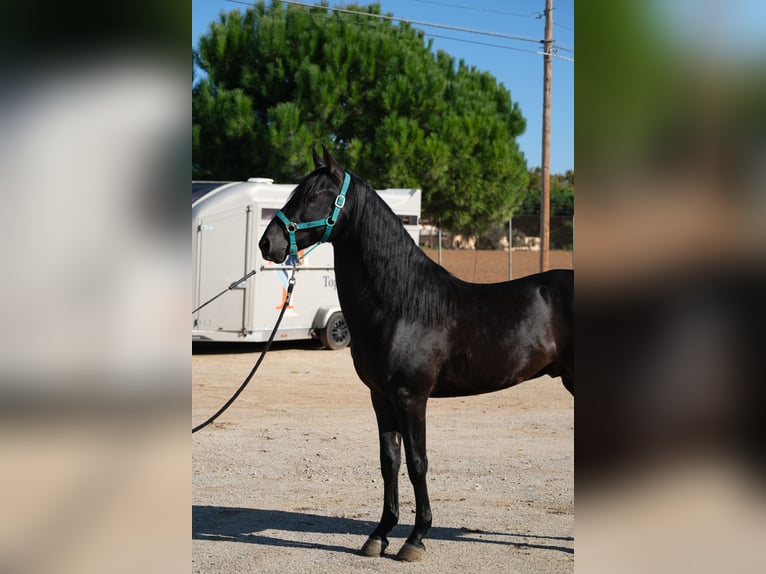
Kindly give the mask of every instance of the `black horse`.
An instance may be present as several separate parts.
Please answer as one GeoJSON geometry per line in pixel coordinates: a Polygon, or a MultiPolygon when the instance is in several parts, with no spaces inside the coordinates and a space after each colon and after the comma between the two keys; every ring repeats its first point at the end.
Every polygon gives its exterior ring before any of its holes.
{"type": "Polygon", "coordinates": [[[399,520],[398,478],[401,456],[400,445],[403,438],[408,472],[416,495],[415,526],[397,558],[409,561],[421,559],[425,549],[422,540],[433,523],[426,481],[426,406],[429,398],[475,395],[504,389],[541,375],[560,376],[566,388],[574,394],[573,321],[573,270],[554,270],[498,284],[474,284],[461,281],[428,258],[408,234],[397,217],[366,181],[342,169],[325,148],[322,159],[314,152],[315,170],[299,184],[280,213],[271,221],[259,243],[264,259],[282,263],[290,254],[323,240],[333,243],[336,279],[340,303],[352,337],[351,353],[357,373],[370,390],[379,430],[381,471],[384,481],[384,504],[381,520],[360,551],[367,556],[383,555],[388,545],[387,535],[399,520]]]}

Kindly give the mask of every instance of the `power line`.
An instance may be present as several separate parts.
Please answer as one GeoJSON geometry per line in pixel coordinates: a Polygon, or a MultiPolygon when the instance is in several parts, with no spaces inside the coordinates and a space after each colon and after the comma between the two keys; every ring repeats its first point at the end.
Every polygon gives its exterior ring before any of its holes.
{"type": "MultiPolygon", "coordinates": [[[[539,40],[523,37],[458,27],[435,23],[424,22],[402,18],[349,10],[341,8],[334,8],[317,4],[309,4],[301,2],[288,0],[281,0],[282,3],[311,8],[319,8],[377,19],[390,20],[425,26],[481,35],[493,36],[503,38],[521,40],[542,44],[544,40],[539,40]]],[[[485,46],[540,55],[546,54],[538,50],[525,49],[493,43],[441,35],[424,31],[425,36],[485,46]]],[[[562,56],[557,53],[558,49],[575,54],[572,50],[555,45],[551,56],[565,61],[574,62],[572,58],[562,56]]],[[[226,0],[231,3],[253,6],[251,2],[240,0],[226,0]]],[[[364,22],[350,22],[361,26],[364,22]]],[[[327,14],[322,17],[328,18],[327,14]]]]}
{"type": "MultiPolygon", "coordinates": [[[[553,24],[554,27],[559,27],[567,30],[574,33],[574,29],[568,26],[562,24],[554,23],[553,24]]],[[[545,12],[542,12],[540,18],[541,16],[541,18],[545,16],[545,12]]],[[[554,10],[558,10],[558,7],[555,7],[554,10]]]]}
{"type": "Polygon", "coordinates": [[[477,7],[467,6],[443,2],[439,2],[432,0],[413,0],[422,3],[458,8],[474,11],[479,11],[504,15],[527,18],[536,18],[536,13],[526,13],[526,14],[501,11],[477,7]]]}
{"type": "MultiPolygon", "coordinates": [[[[528,42],[542,44],[543,40],[522,36],[494,32],[441,24],[408,19],[403,18],[344,9],[289,0],[281,0],[283,4],[295,5],[310,8],[318,8],[327,10],[373,18],[402,22],[409,24],[430,27],[475,34],[528,42]]],[[[227,0],[228,2],[252,6],[252,3],[238,0],[227,0]]]]}
{"type": "MultiPolygon", "coordinates": [[[[435,5],[462,9],[477,12],[484,12],[508,16],[532,19],[544,19],[544,12],[519,13],[513,12],[509,12],[484,8],[457,4],[432,0],[413,0],[416,2],[435,5]]],[[[554,22],[554,27],[559,27],[574,33],[574,29],[568,26],[554,22]]],[[[574,51],[561,48],[568,52],[572,53],[574,51]]],[[[491,46],[493,44],[485,44],[491,46]]]]}
{"type": "MultiPolygon", "coordinates": [[[[519,48],[493,43],[454,37],[425,32],[425,35],[429,37],[449,40],[497,48],[539,55],[545,55],[545,52],[537,50],[532,50],[519,48]]],[[[555,58],[571,62],[575,62],[573,58],[560,55],[557,53],[558,47],[554,45],[551,55],[555,58]]]]}
{"type": "Polygon", "coordinates": [[[523,49],[492,43],[453,37],[451,36],[447,36],[425,32],[426,36],[430,37],[443,39],[486,46],[534,54],[541,54],[543,53],[536,50],[523,49]]]}

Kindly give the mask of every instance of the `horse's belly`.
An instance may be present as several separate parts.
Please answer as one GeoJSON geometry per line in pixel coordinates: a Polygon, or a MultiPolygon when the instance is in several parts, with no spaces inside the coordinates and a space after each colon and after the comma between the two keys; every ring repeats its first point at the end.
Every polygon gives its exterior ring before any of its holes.
{"type": "Polygon", "coordinates": [[[354,339],[351,350],[355,368],[361,380],[374,392],[388,396],[404,388],[418,395],[437,397],[451,397],[477,395],[506,389],[543,373],[551,364],[551,350],[531,343],[510,345],[500,343],[496,340],[472,341],[472,344],[450,341],[450,334],[446,328],[415,331],[413,325],[399,324],[394,332],[397,336],[384,340],[372,340],[361,336],[354,339]]]}
{"type": "Polygon", "coordinates": [[[544,374],[551,365],[550,358],[547,353],[536,353],[532,352],[521,361],[516,357],[499,355],[474,357],[466,355],[455,357],[445,363],[439,375],[431,396],[436,397],[446,397],[467,396],[499,391],[544,374]]]}
{"type": "Polygon", "coordinates": [[[438,380],[431,394],[432,397],[437,398],[468,396],[494,392],[511,387],[525,380],[524,378],[519,379],[508,377],[491,377],[483,378],[480,376],[472,376],[470,377],[462,377],[458,379],[451,379],[448,377],[438,380]]]}

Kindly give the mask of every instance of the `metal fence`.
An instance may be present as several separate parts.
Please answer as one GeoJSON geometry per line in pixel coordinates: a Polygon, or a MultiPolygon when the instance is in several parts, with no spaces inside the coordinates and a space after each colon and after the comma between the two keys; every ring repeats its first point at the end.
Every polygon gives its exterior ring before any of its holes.
{"type": "MultiPolygon", "coordinates": [[[[508,248],[508,223],[477,237],[468,237],[445,230],[423,221],[420,230],[420,245],[429,248],[437,248],[441,236],[441,247],[447,249],[484,249],[495,250],[508,248]]],[[[521,215],[513,217],[511,222],[512,236],[512,246],[514,250],[540,250],[540,217],[536,215],[521,215]]],[[[573,216],[551,216],[550,221],[550,250],[573,250],[573,216]]]]}

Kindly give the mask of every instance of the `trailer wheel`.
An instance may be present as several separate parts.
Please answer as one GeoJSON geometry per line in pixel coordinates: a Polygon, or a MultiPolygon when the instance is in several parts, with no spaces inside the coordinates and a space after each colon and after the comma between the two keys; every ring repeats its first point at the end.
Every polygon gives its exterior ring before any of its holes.
{"type": "Polygon", "coordinates": [[[331,350],[336,350],[344,348],[349,344],[351,339],[347,324],[341,312],[336,312],[331,315],[324,328],[319,330],[319,336],[320,340],[325,347],[331,350]]]}

